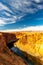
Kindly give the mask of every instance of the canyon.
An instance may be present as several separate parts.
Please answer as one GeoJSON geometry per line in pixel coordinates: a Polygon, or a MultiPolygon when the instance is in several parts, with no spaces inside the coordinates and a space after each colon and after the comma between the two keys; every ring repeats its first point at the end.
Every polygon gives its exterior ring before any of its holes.
{"type": "Polygon", "coordinates": [[[7,32],[5,33],[5,32],[0,32],[0,65],[43,65],[43,32],[13,32],[11,33],[11,32],[9,33],[9,32],[7,33],[7,32]],[[16,49],[11,50],[12,47],[16,48],[16,49]],[[21,54],[19,54],[19,51],[21,54]],[[21,55],[23,53],[23,55],[21,55]],[[21,52],[23,52],[21,53],[21,52]],[[19,49],[19,50],[18,49],[19,49]],[[16,51],[16,52],[15,52],[16,51]]]}
{"type": "Polygon", "coordinates": [[[17,39],[15,35],[16,34],[8,33],[4,33],[0,32],[0,65],[29,65],[24,59],[11,51],[10,49],[13,45],[13,43],[17,41],[17,39]]]}

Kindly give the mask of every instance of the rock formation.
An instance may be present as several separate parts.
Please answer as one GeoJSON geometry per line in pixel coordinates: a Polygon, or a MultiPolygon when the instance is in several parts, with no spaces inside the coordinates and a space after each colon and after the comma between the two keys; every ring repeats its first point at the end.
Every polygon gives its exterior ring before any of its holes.
{"type": "MultiPolygon", "coordinates": [[[[29,44],[29,41],[27,37],[28,37],[28,34],[26,33],[26,35],[24,33],[18,33],[18,35],[16,33],[0,33],[0,65],[43,65],[43,61],[40,60],[41,57],[36,57],[32,55],[27,53],[28,50],[27,50],[27,47],[30,47],[28,45],[29,44]],[[20,51],[22,51],[23,54],[23,53],[25,58],[23,58],[22,54],[21,55],[18,53],[18,55],[16,54],[15,51],[13,52],[10,50],[11,47],[14,46],[14,44],[17,44],[18,45],[17,47],[19,46],[20,51]],[[21,48],[24,48],[21,50],[21,48]],[[23,45],[22,47],[21,45],[23,45]],[[26,51],[24,51],[25,49],[26,51]],[[25,59],[27,59],[25,60],[25,59]],[[20,35],[19,34],[20,34],[20,35]],[[19,42],[20,42],[20,43],[19,42]],[[19,43],[19,44],[18,44],[19,43]],[[27,46],[26,45],[27,45],[27,46]],[[22,56],[22,57],[21,56],[22,56]],[[27,61],[26,61],[27,60],[27,61]]],[[[30,36],[31,36],[29,39],[30,39],[30,42],[32,42],[31,40],[33,40],[33,38],[31,39],[31,37],[34,37],[33,33],[29,33],[30,36]],[[30,34],[31,34],[31,35],[30,34]],[[32,36],[31,35],[32,35],[32,36]]],[[[39,40],[40,37],[42,39],[42,36],[41,37],[37,36],[37,39],[36,40],[38,39],[39,40]]],[[[43,57],[42,60],[43,60],[43,57]]],[[[33,44],[35,44],[33,43],[33,44]]],[[[17,46],[15,45],[15,46],[17,46]]],[[[29,50],[31,49],[31,48],[29,50]]],[[[42,35],[42,34],[41,34],[42,35]]],[[[36,36],[35,37],[36,37],[36,36]]],[[[34,41],[33,42],[34,42],[34,41]]],[[[38,44],[38,43],[37,43],[38,44]]],[[[33,47],[33,46],[32,46],[33,47]]],[[[31,51],[32,52],[32,51],[31,51]]],[[[21,53],[21,52],[20,52],[21,53]]]]}
{"type": "Polygon", "coordinates": [[[17,38],[19,38],[19,40],[13,45],[22,51],[22,52],[26,52],[23,54],[26,54],[26,56],[29,60],[31,57],[31,61],[35,64],[33,65],[43,65],[43,32],[17,32],[15,33],[17,38]]]}
{"type": "Polygon", "coordinates": [[[10,48],[10,46],[12,46],[13,43],[17,41],[17,39],[15,35],[10,33],[0,33],[0,65],[30,65],[23,59],[22,58],[11,51],[9,48],[10,48]],[[10,43],[12,44],[10,45],[10,43]],[[12,42],[12,43],[11,42],[12,42]]]}

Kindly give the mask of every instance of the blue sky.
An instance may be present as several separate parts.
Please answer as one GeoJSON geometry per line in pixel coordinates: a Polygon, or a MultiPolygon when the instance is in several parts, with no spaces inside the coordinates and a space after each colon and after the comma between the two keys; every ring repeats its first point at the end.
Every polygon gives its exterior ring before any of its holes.
{"type": "Polygon", "coordinates": [[[24,30],[26,29],[29,30],[31,28],[35,28],[33,27],[37,28],[38,27],[39,28],[40,26],[40,30],[42,28],[43,30],[43,0],[0,0],[0,30],[13,30],[11,29],[15,30],[19,30],[17,29],[22,30],[20,29],[24,30]]]}

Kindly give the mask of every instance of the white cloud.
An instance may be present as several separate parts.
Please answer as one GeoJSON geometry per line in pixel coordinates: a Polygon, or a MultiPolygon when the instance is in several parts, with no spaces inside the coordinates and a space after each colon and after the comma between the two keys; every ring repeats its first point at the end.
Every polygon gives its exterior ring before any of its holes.
{"type": "Polygon", "coordinates": [[[4,5],[0,2],[0,11],[4,9],[8,11],[12,12],[8,7],[4,5]]]}
{"type": "Polygon", "coordinates": [[[35,0],[36,3],[40,3],[41,0],[35,0]]]}
{"type": "Polygon", "coordinates": [[[19,31],[17,32],[22,31],[43,31],[43,26],[31,26],[29,27],[29,26],[24,28],[14,29],[4,30],[0,30],[2,32],[10,32],[19,31]]]}
{"type": "Polygon", "coordinates": [[[43,0],[23,0],[23,1],[22,0],[17,0],[15,1],[15,0],[11,0],[11,4],[10,4],[10,0],[9,3],[12,8],[13,11],[19,13],[18,15],[22,15],[23,16],[24,14],[26,14],[26,13],[32,13],[33,14],[33,13],[36,13],[39,9],[43,9],[43,5],[42,4],[37,4],[43,1],[43,0]],[[33,1],[35,1],[37,3],[36,5],[33,1]],[[35,6],[35,8],[32,8],[32,6],[34,7],[35,6]],[[21,13],[19,11],[21,11],[21,13]],[[12,4],[12,5],[11,5],[12,4]]]}
{"type": "Polygon", "coordinates": [[[3,26],[7,24],[11,24],[16,23],[16,20],[20,19],[24,16],[18,16],[20,17],[16,16],[12,16],[11,18],[4,18],[0,17],[0,26],[3,26]]]}
{"type": "Polygon", "coordinates": [[[30,6],[35,3],[31,2],[33,1],[27,0],[22,0],[24,1],[20,0],[15,0],[17,1],[12,1],[10,5],[12,6],[10,7],[13,7],[13,11],[14,9],[17,10],[21,11],[21,13],[35,13],[33,12],[37,9],[32,9],[30,6]],[[11,5],[11,4],[12,4],[13,5],[11,5]]]}
{"type": "Polygon", "coordinates": [[[0,20],[0,26],[3,26],[7,23],[1,19],[0,20]]]}
{"type": "Polygon", "coordinates": [[[8,4],[11,6],[12,10],[9,9],[9,8],[1,3],[0,4],[0,10],[5,9],[9,11],[10,11],[14,10],[12,11],[16,12],[21,11],[20,15],[22,13],[30,13],[37,12],[34,10],[36,10],[38,6],[38,9],[42,9],[43,5],[41,4],[42,5],[38,4],[38,5],[32,2],[33,1],[37,2],[38,3],[43,1],[41,0],[22,0],[24,1],[20,0],[15,0],[17,1],[13,0],[9,0],[11,1],[8,1],[8,4]],[[37,7],[33,8],[32,8],[31,5],[35,6],[37,7]],[[35,4],[36,5],[34,5],[34,4],[35,4]],[[17,10],[18,10],[19,11],[17,11],[17,10]]]}
{"type": "Polygon", "coordinates": [[[43,26],[29,26],[31,27],[27,27],[20,30],[29,31],[43,31],[43,26]]]}
{"type": "Polygon", "coordinates": [[[12,15],[12,14],[14,14],[15,12],[12,12],[13,11],[8,8],[6,5],[3,4],[0,2],[0,26],[3,26],[7,24],[12,24],[12,23],[16,23],[18,19],[20,20],[24,15],[22,15],[20,14],[20,15],[12,15]],[[4,10],[6,10],[5,12],[4,10]],[[10,13],[12,13],[11,15],[10,13]],[[4,14],[4,17],[3,14],[4,14]],[[7,11],[9,11],[7,12],[7,11]],[[1,12],[2,11],[2,12],[1,12]],[[9,12],[10,12],[10,13],[9,12]],[[8,18],[7,18],[8,17],[8,18]]]}
{"type": "Polygon", "coordinates": [[[11,6],[11,11],[9,7],[6,6],[7,6],[1,3],[0,1],[0,11],[4,11],[0,13],[1,16],[0,16],[1,18],[0,18],[0,26],[2,26],[8,24],[16,23],[17,22],[17,20],[20,20],[22,17],[24,17],[27,13],[31,13],[32,14],[36,13],[37,11],[39,11],[39,9],[43,9],[43,5],[42,4],[38,4],[39,3],[42,2],[43,0],[11,0],[10,1],[8,0],[7,1],[5,0],[5,2],[7,2],[11,6]],[[6,17],[3,16],[3,14],[6,15],[6,17]],[[35,1],[37,4],[34,3],[33,1],[35,1]],[[32,6],[36,6],[32,8],[32,6]],[[7,16],[9,16],[9,18],[7,18],[7,16]],[[6,11],[8,11],[7,13],[6,11]],[[6,11],[3,10],[6,10],[6,11]],[[12,13],[12,14],[9,14],[12,13]],[[9,12],[11,12],[9,13],[9,12]],[[18,13],[16,14],[16,13],[18,13]],[[14,14],[12,15],[12,14],[14,14]],[[4,22],[4,23],[3,23],[4,22]]]}
{"type": "Polygon", "coordinates": [[[16,17],[8,18],[9,19],[5,18],[1,18],[0,16],[0,26],[3,26],[7,24],[11,24],[16,22],[16,17]]]}
{"type": "Polygon", "coordinates": [[[11,16],[11,14],[7,12],[4,11],[3,13],[7,16],[11,16]]]}

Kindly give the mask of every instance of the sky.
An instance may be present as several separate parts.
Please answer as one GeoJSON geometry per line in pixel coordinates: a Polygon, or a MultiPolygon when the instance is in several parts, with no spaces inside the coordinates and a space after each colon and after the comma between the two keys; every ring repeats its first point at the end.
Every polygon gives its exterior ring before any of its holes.
{"type": "Polygon", "coordinates": [[[13,31],[17,31],[17,30],[21,31],[22,29],[22,31],[27,30],[25,31],[34,30],[43,30],[43,0],[0,0],[0,31],[4,30],[8,31],[6,30],[13,31]]]}

